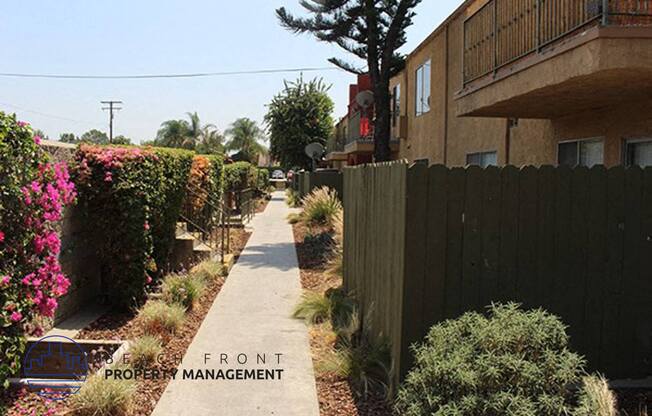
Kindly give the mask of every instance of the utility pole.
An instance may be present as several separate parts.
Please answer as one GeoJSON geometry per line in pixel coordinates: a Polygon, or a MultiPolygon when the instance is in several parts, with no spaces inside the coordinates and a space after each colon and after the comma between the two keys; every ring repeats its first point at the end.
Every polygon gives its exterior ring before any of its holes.
{"type": "Polygon", "coordinates": [[[103,111],[109,111],[109,143],[113,143],[113,129],[114,111],[118,111],[123,108],[117,106],[124,103],[121,101],[101,101],[102,105],[109,105],[102,108],[103,111]]]}

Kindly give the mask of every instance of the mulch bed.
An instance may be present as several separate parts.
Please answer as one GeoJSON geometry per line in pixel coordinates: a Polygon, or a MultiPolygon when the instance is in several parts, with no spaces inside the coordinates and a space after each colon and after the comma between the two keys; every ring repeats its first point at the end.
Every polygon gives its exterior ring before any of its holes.
{"type": "MultiPolygon", "coordinates": [[[[342,282],[340,277],[327,273],[329,256],[331,251],[332,239],[328,237],[329,229],[322,227],[308,227],[302,222],[293,225],[293,230],[300,270],[302,288],[306,290],[324,292],[330,288],[340,287],[342,282]]],[[[358,397],[347,379],[333,374],[316,374],[316,384],[321,416],[391,416],[392,412],[383,397],[371,395],[364,397],[358,397]]],[[[334,340],[325,338],[324,331],[314,328],[310,331],[310,342],[314,363],[316,358],[325,353],[325,349],[334,348],[334,340]]]]}
{"type": "MultiPolygon", "coordinates": [[[[160,370],[177,368],[179,357],[183,357],[224,283],[225,278],[219,277],[209,282],[204,294],[195,308],[187,313],[183,325],[175,335],[164,341],[164,358],[150,368],[160,370]]],[[[97,320],[81,331],[76,338],[92,340],[121,340],[134,339],[144,334],[144,331],[136,319],[136,313],[108,313],[97,320]]],[[[47,402],[35,393],[29,392],[23,389],[13,389],[0,393],[0,415],[15,416],[30,414],[47,414],[45,409],[51,409],[52,414],[65,414],[69,412],[64,401],[52,402],[47,402]]],[[[131,415],[136,416],[145,416],[150,415],[169,382],[168,378],[159,380],[142,380],[138,382],[137,392],[134,398],[135,406],[131,415]]],[[[237,258],[244,248],[251,234],[243,229],[231,229],[231,246],[237,258]]]]}

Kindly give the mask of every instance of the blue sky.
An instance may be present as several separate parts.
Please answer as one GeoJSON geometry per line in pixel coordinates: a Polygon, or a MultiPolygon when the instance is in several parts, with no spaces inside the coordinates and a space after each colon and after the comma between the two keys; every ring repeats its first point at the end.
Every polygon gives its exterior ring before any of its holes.
{"type": "MultiPolygon", "coordinates": [[[[316,42],[310,35],[295,35],[280,27],[274,15],[275,7],[284,6],[299,13],[298,0],[250,0],[246,1],[184,0],[115,0],[108,2],[93,0],[23,0],[6,2],[0,15],[0,37],[2,44],[0,72],[105,75],[210,72],[328,66],[327,59],[332,56],[346,57],[336,46],[316,42]]],[[[272,75],[246,75],[211,78],[159,80],[67,80],[0,78],[0,110],[14,112],[55,139],[63,132],[81,133],[92,128],[108,131],[108,117],[101,109],[100,100],[117,99],[124,101],[124,110],[117,114],[115,134],[123,134],[138,141],[153,138],[163,120],[185,117],[186,112],[197,111],[203,122],[215,123],[223,132],[236,117],[248,117],[262,122],[267,102],[283,87],[283,79],[295,79],[299,74],[276,74],[272,75]]],[[[409,52],[460,4],[462,0],[423,0],[416,10],[418,14],[408,33],[409,42],[402,52],[409,52]]],[[[352,75],[339,71],[325,71],[318,73],[305,73],[304,78],[319,76],[332,85],[330,93],[336,104],[337,118],[346,111],[348,84],[355,80],[352,75]]]]}

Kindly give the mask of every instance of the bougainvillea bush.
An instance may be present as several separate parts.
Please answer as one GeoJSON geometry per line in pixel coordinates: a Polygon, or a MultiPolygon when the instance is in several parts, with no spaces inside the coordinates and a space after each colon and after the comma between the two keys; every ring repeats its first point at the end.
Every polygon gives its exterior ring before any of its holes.
{"type": "Polygon", "coordinates": [[[180,213],[193,156],[192,152],[176,150],[129,147],[93,146],[81,145],[78,150],[75,159],[73,175],[79,194],[80,211],[85,215],[85,223],[94,236],[93,241],[102,269],[102,289],[108,301],[116,307],[127,308],[141,304],[144,299],[146,286],[159,275],[158,271],[164,268],[174,240],[175,225],[180,213]]]}
{"type": "Polygon", "coordinates": [[[62,273],[58,259],[60,247],[57,225],[62,218],[65,206],[73,203],[76,195],[75,188],[69,177],[65,164],[56,164],[49,162],[47,156],[38,146],[41,137],[34,136],[30,127],[25,123],[17,121],[15,117],[0,112],[0,326],[2,331],[0,337],[0,384],[6,386],[8,377],[18,369],[21,354],[25,346],[24,337],[25,332],[36,328],[30,328],[32,319],[38,316],[52,317],[57,307],[57,299],[68,291],[69,281],[62,273]]]}
{"type": "Polygon", "coordinates": [[[218,217],[219,205],[222,193],[223,179],[223,158],[220,156],[209,156],[199,155],[194,157],[188,181],[184,212],[194,219],[197,219],[196,223],[208,225],[218,217]]]}

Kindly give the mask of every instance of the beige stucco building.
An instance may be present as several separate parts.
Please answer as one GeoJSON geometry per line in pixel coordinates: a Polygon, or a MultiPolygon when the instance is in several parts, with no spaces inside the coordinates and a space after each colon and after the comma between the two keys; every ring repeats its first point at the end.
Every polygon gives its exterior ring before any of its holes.
{"type": "Polygon", "coordinates": [[[503,164],[524,165],[562,164],[573,165],[652,165],[652,25],[652,1],[600,0],[469,0],[462,5],[408,56],[405,70],[392,80],[391,88],[395,98],[392,138],[400,142],[398,157],[414,161],[445,164],[450,166],[503,164]]]}

